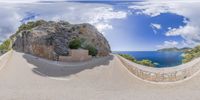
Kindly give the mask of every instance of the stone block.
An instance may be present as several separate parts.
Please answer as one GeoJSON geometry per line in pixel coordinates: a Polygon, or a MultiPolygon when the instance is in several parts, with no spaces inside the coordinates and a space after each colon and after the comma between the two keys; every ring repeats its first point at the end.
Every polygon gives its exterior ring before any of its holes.
{"type": "Polygon", "coordinates": [[[72,62],[70,61],[74,62],[79,61],[84,61],[92,59],[92,56],[88,55],[88,53],[89,55],[88,50],[78,49],[77,50],[73,49],[74,50],[70,50],[69,56],[59,56],[59,61],[68,62],[72,62]]]}

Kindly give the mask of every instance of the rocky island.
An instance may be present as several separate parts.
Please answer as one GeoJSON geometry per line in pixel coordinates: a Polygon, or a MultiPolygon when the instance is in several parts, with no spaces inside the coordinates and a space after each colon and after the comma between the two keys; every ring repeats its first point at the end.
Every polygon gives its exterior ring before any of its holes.
{"type": "Polygon", "coordinates": [[[52,60],[56,60],[59,56],[66,56],[69,54],[69,50],[72,49],[85,49],[89,50],[90,55],[95,56],[107,56],[111,52],[110,47],[107,40],[105,38],[95,27],[91,25],[86,23],[80,24],[69,24],[71,23],[64,21],[58,21],[60,22],[49,21],[39,20],[34,22],[30,22],[21,25],[16,33],[9,38],[11,39],[8,39],[12,41],[12,48],[17,51],[26,53],[52,60]]]}

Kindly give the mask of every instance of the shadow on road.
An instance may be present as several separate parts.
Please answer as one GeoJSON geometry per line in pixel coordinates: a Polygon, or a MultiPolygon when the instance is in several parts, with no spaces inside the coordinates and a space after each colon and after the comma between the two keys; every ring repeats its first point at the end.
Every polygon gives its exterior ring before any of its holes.
{"type": "Polygon", "coordinates": [[[47,61],[41,60],[36,57],[32,56],[28,54],[24,54],[23,56],[27,61],[29,63],[35,66],[32,69],[33,72],[41,76],[43,76],[42,74],[52,77],[64,77],[79,73],[80,72],[87,69],[92,69],[96,67],[100,67],[102,65],[108,65],[113,58],[114,58],[113,55],[108,56],[106,57],[100,58],[96,58],[91,61],[85,62],[83,63],[85,64],[80,64],[72,63],[74,64],[70,63],[69,66],[67,63],[63,65],[65,66],[59,66],[55,64],[49,63],[47,61]]]}

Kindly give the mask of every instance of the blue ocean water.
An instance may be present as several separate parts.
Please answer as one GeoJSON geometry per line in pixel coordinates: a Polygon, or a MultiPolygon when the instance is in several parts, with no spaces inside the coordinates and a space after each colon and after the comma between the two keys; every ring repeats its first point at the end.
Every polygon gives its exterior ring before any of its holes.
{"type": "Polygon", "coordinates": [[[132,56],[138,60],[148,59],[149,60],[153,61],[153,63],[157,63],[156,66],[156,67],[160,68],[165,67],[170,67],[174,66],[179,65],[182,63],[182,59],[183,59],[181,55],[184,53],[182,52],[170,52],[172,51],[167,52],[153,51],[117,51],[119,52],[115,52],[113,53],[122,54],[127,54],[132,56]]]}

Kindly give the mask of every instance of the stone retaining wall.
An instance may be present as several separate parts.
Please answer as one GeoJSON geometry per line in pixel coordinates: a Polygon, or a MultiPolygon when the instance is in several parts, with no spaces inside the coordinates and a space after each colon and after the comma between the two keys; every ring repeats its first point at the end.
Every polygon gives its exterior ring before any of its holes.
{"type": "Polygon", "coordinates": [[[69,56],[59,56],[59,61],[66,62],[75,62],[73,61],[77,62],[78,61],[79,62],[89,60],[93,58],[91,57],[93,56],[89,55],[89,51],[88,50],[78,49],[71,49],[69,52],[69,56]]]}
{"type": "Polygon", "coordinates": [[[200,58],[195,59],[190,62],[180,65],[172,67],[164,68],[154,68],[138,64],[137,64],[126,59],[120,56],[118,56],[118,57],[128,70],[135,75],[140,78],[144,80],[155,82],[173,82],[183,80],[190,77],[200,69],[200,58]]]}

